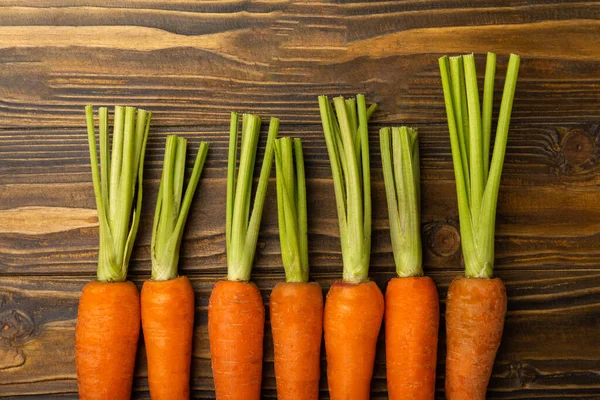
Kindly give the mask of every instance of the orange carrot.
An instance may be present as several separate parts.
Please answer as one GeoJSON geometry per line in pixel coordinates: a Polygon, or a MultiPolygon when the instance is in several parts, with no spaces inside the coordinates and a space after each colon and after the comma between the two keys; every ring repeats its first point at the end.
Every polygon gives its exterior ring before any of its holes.
{"type": "Polygon", "coordinates": [[[435,394],[435,379],[439,318],[439,306],[437,289],[432,279],[428,277],[393,278],[388,284],[385,297],[386,360],[388,391],[389,399],[433,399],[435,394]]]}
{"type": "Polygon", "coordinates": [[[448,399],[457,400],[484,400],[495,357],[501,341],[507,304],[506,290],[500,278],[484,279],[457,277],[449,286],[446,307],[447,352],[446,365],[446,395],[448,399]]]}
{"type": "Polygon", "coordinates": [[[386,335],[386,355],[388,392],[390,400],[403,399],[414,399],[433,400],[435,393],[435,379],[439,318],[438,292],[434,283],[429,277],[423,277],[420,217],[420,181],[418,133],[415,129],[405,127],[380,129],[381,155],[389,218],[392,248],[398,277],[391,280],[388,284],[385,297],[386,301],[385,323],[386,335]]]}
{"type": "Polygon", "coordinates": [[[132,282],[101,282],[95,281],[87,284],[84,288],[79,302],[76,332],[76,364],[80,399],[116,400],[130,399],[133,375],[140,325],[139,291],[132,282]]]}
{"type": "Polygon", "coordinates": [[[249,400],[260,399],[265,311],[262,298],[258,288],[254,283],[224,280],[216,283],[209,300],[209,314],[208,325],[213,374],[217,399],[232,400],[249,400]]]}
{"type": "Polygon", "coordinates": [[[324,314],[324,325],[327,360],[327,373],[330,396],[333,400],[337,399],[368,400],[370,396],[370,386],[375,356],[376,344],[384,312],[384,298],[378,286],[374,282],[370,281],[358,284],[339,282],[334,283],[327,295],[324,314]]]}
{"type": "Polygon", "coordinates": [[[187,141],[181,137],[169,135],[166,142],[163,170],[155,212],[151,248],[152,270],[152,280],[145,282],[142,291],[141,311],[145,345],[148,362],[148,378],[151,397],[156,400],[166,399],[170,400],[189,399],[190,391],[189,384],[195,309],[194,304],[194,292],[189,279],[177,275],[179,252],[184,228],[194,193],[196,189],[208,150],[208,145],[201,141],[187,189],[183,197],[183,188],[187,141]]]}
{"type": "Polygon", "coordinates": [[[144,156],[150,124],[151,113],[131,107],[115,107],[112,153],[111,158],[108,140],[108,112],[106,108],[99,108],[100,169],[98,162],[93,111],[92,106],[86,106],[86,115],[93,184],[98,214],[100,241],[98,259],[97,282],[89,283],[83,290],[79,303],[75,342],[75,353],[79,395],[81,399],[125,400],[130,398],[140,324],[140,305],[138,289],[133,283],[126,281],[129,260],[137,232],[142,202],[142,189],[144,156]]]}
{"type": "Polygon", "coordinates": [[[277,284],[270,295],[270,319],[272,328],[274,348],[274,360],[277,389],[277,398],[281,400],[288,400],[293,399],[304,400],[319,399],[320,361],[320,352],[322,337],[323,313],[323,299],[322,290],[319,283],[287,282],[277,284]]]}
{"type": "Polygon", "coordinates": [[[480,106],[475,59],[473,54],[456,57],[441,57],[439,62],[450,137],[458,204],[462,252],[466,276],[455,279],[449,287],[446,305],[446,328],[447,344],[446,367],[446,398],[450,400],[484,400],[494,361],[501,339],[507,303],[505,287],[500,279],[492,278],[494,263],[494,243],[497,201],[520,62],[519,56],[510,54],[500,108],[492,156],[490,161],[490,148],[496,64],[496,54],[488,53],[484,80],[483,101],[480,106]]]}
{"type": "Polygon", "coordinates": [[[270,316],[273,336],[274,352],[274,363],[278,400],[305,400],[318,399],[319,393],[320,363],[320,353],[322,338],[323,312],[323,297],[320,285],[309,282],[306,192],[304,163],[301,140],[286,137],[277,140],[275,148],[278,219],[282,260],[285,272],[286,282],[277,284],[270,295],[270,316]]]}
{"type": "Polygon", "coordinates": [[[194,291],[188,277],[180,277],[164,281],[146,281],[143,286],[141,294],[141,314],[145,346],[148,363],[148,380],[152,399],[158,400],[163,399],[189,399],[190,393],[189,385],[195,309],[194,304],[194,291]]]}
{"type": "Polygon", "coordinates": [[[319,105],[323,129],[332,171],[343,260],[343,281],[334,283],[328,293],[324,313],[324,332],[327,361],[327,373],[331,400],[346,399],[360,400],[369,399],[370,387],[376,351],[376,344],[384,313],[384,298],[378,286],[368,279],[371,245],[371,205],[370,164],[368,130],[368,121],[377,105],[367,108],[364,95],[357,95],[355,99],[333,98],[333,107],[326,96],[319,96],[319,105]]]}
{"type": "Polygon", "coordinates": [[[236,113],[232,113],[230,127],[226,212],[227,280],[217,282],[210,296],[208,311],[208,325],[213,376],[217,400],[260,400],[265,309],[261,295],[255,284],[249,282],[257,242],[269,177],[271,172],[275,141],[279,125],[279,120],[271,118],[264,157],[251,214],[250,210],[253,174],[261,121],[258,116],[247,114],[243,116],[242,127],[241,154],[238,173],[236,178],[236,168],[238,133],[238,118],[236,113]]]}

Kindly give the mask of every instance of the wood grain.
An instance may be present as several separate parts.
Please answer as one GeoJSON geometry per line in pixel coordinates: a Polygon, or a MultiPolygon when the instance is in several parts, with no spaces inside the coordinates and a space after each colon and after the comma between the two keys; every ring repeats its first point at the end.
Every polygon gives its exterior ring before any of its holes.
{"type": "MultiPolygon", "coordinates": [[[[341,257],[330,170],[318,112],[317,96],[366,94],[368,101],[380,104],[371,125],[374,230],[371,276],[383,289],[393,270],[377,136],[378,129],[389,124],[411,124],[419,129],[422,172],[423,245],[425,266],[439,286],[441,300],[452,277],[460,272],[460,241],[452,165],[437,59],[444,54],[474,52],[481,72],[486,51],[498,52],[495,115],[498,110],[508,54],[518,52],[522,59],[498,207],[496,238],[496,272],[506,281],[509,299],[506,329],[488,394],[490,399],[597,399],[600,392],[600,272],[598,243],[600,232],[600,3],[591,1],[545,0],[496,2],[491,0],[330,1],[66,0],[5,0],[0,3],[0,398],[77,398],[72,346],[78,296],[84,284],[95,276],[98,234],[82,106],[128,104],[154,110],[145,169],[145,195],[140,229],[129,272],[138,285],[149,275],[150,230],[166,134],[185,135],[194,150],[201,139],[212,145],[182,244],[181,272],[191,276],[197,295],[193,398],[213,398],[206,332],[206,307],[212,283],[225,275],[224,206],[229,111],[250,112],[281,118],[280,134],[303,138],[309,191],[309,245],[312,276],[326,288],[341,275],[341,257]]],[[[265,213],[253,274],[267,301],[271,287],[283,278],[275,213],[265,213]]],[[[372,399],[386,399],[384,352],[380,341],[372,399]]],[[[275,398],[270,335],[266,339],[264,398],[275,398]]],[[[134,398],[148,398],[144,352],[139,357],[134,398]]],[[[443,398],[444,339],[440,341],[437,398],[443,398]]],[[[274,185],[271,181],[265,210],[276,209],[274,185]]],[[[322,399],[328,398],[322,378],[322,399]]]]}

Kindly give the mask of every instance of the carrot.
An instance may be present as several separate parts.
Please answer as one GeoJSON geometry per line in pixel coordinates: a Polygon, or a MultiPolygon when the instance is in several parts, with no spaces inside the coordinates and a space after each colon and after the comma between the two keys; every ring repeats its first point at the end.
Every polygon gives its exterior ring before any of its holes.
{"type": "Polygon", "coordinates": [[[224,280],[216,283],[209,300],[209,318],[208,325],[212,366],[216,395],[217,399],[235,400],[249,399],[260,399],[265,311],[260,291],[254,283],[224,280]]]}
{"type": "Polygon", "coordinates": [[[277,284],[270,295],[270,316],[274,348],[274,363],[278,400],[304,400],[319,399],[320,362],[320,353],[322,337],[323,311],[323,297],[320,285],[314,282],[309,283],[308,262],[306,194],[304,164],[300,139],[282,138],[275,142],[275,158],[276,162],[278,217],[282,258],[287,282],[277,284]]]}
{"type": "Polygon", "coordinates": [[[462,251],[465,267],[465,279],[458,278],[449,287],[446,310],[447,351],[446,370],[446,397],[451,400],[484,400],[494,362],[501,339],[506,309],[506,293],[500,278],[492,279],[494,259],[494,235],[497,200],[520,61],[518,56],[511,54],[508,65],[491,162],[489,158],[496,63],[495,53],[488,53],[484,83],[483,102],[480,108],[474,55],[450,58],[442,57],[439,62],[450,136],[457,192],[462,251]]]}
{"type": "Polygon", "coordinates": [[[148,378],[150,393],[153,399],[188,399],[190,395],[190,369],[192,350],[194,319],[194,291],[188,278],[184,276],[164,281],[148,281],[144,283],[141,294],[141,314],[145,346],[148,363],[148,378]]]}
{"type": "Polygon", "coordinates": [[[275,118],[271,118],[265,153],[255,197],[252,213],[250,211],[252,180],[261,121],[258,116],[247,114],[243,115],[241,154],[237,179],[235,175],[237,152],[238,130],[238,116],[233,112],[231,118],[228,164],[226,215],[226,237],[228,272],[227,280],[217,282],[210,296],[208,311],[208,325],[212,366],[216,398],[230,400],[241,399],[248,400],[259,399],[261,383],[264,327],[264,305],[258,288],[249,282],[258,236],[268,181],[272,165],[274,143],[280,122],[275,118]]]}
{"type": "Polygon", "coordinates": [[[359,283],[335,282],[327,295],[324,318],[325,339],[327,356],[327,373],[330,395],[331,399],[350,399],[355,400],[370,399],[370,385],[375,357],[376,344],[384,312],[384,300],[381,291],[373,281],[359,283]]]}
{"type": "Polygon", "coordinates": [[[194,333],[194,290],[188,278],[177,275],[179,252],[184,229],[190,207],[208,151],[208,144],[201,141],[188,186],[183,197],[183,185],[187,142],[184,138],[172,135],[167,137],[164,163],[154,218],[151,249],[152,265],[152,280],[144,282],[142,290],[142,326],[148,361],[148,381],[152,399],[190,399],[190,367],[192,356],[192,341],[194,333]]]}
{"type": "Polygon", "coordinates": [[[277,391],[277,398],[282,400],[291,399],[303,399],[310,400],[319,398],[320,361],[320,355],[323,327],[323,299],[322,290],[319,284],[315,282],[283,282],[277,284],[270,295],[270,318],[272,330],[274,347],[274,360],[277,391]]]}
{"type": "Polygon", "coordinates": [[[86,285],[83,290],[78,309],[78,320],[76,330],[76,359],[79,393],[81,399],[130,399],[140,323],[139,295],[137,287],[131,282],[100,282],[96,281],[86,285]]]}
{"type": "Polygon", "coordinates": [[[167,137],[163,170],[156,207],[151,248],[152,268],[152,280],[144,282],[141,295],[141,311],[145,345],[148,362],[148,380],[152,399],[189,399],[190,393],[189,385],[195,310],[194,303],[194,291],[190,282],[186,277],[178,277],[177,272],[179,253],[184,228],[193,196],[195,192],[206,157],[209,145],[201,141],[189,183],[182,201],[187,141],[183,138],[172,135],[167,137]]]}
{"type": "Polygon", "coordinates": [[[484,279],[458,277],[450,284],[446,305],[447,345],[449,349],[446,360],[446,367],[448,375],[446,383],[446,396],[450,399],[485,399],[487,384],[491,375],[497,350],[501,340],[507,303],[506,291],[502,280],[498,278],[484,279]]]}
{"type": "Polygon", "coordinates": [[[92,282],[84,287],[79,304],[75,343],[75,355],[80,399],[104,399],[117,400],[130,398],[140,324],[140,309],[138,289],[134,284],[126,281],[129,260],[137,232],[142,202],[142,189],[144,156],[150,124],[151,113],[131,107],[115,107],[112,152],[111,158],[108,140],[108,112],[106,108],[99,108],[100,158],[100,174],[98,164],[93,111],[92,106],[86,106],[86,115],[93,184],[98,213],[100,240],[97,277],[99,282],[92,282]]]}
{"type": "Polygon", "coordinates": [[[420,235],[420,197],[418,132],[412,128],[401,127],[380,129],[381,155],[389,218],[392,247],[398,277],[391,280],[388,284],[385,297],[386,308],[385,313],[387,379],[389,399],[433,399],[435,394],[435,380],[439,317],[438,293],[434,283],[429,277],[423,277],[421,240],[420,235]]]}
{"type": "Polygon", "coordinates": [[[393,278],[388,284],[385,297],[386,360],[388,393],[390,399],[433,399],[435,395],[435,385],[439,320],[439,304],[437,289],[432,279],[428,277],[393,278]]]}
{"type": "Polygon", "coordinates": [[[371,240],[371,203],[370,170],[367,122],[377,105],[373,105],[367,110],[364,95],[358,95],[356,99],[333,98],[333,108],[326,96],[319,96],[320,113],[332,171],[341,241],[343,264],[343,280],[333,285],[327,295],[324,314],[324,333],[328,367],[327,371],[330,399],[368,399],[374,363],[376,342],[380,329],[384,311],[383,296],[377,285],[368,280],[371,240]]]}

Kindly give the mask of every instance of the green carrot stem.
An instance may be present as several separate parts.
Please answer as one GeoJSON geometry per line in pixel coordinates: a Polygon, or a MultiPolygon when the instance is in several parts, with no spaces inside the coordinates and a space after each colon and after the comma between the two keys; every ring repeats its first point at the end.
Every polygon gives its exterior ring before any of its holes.
{"type": "Polygon", "coordinates": [[[136,110],[132,107],[126,107],[125,112],[125,120],[123,144],[123,152],[121,169],[121,173],[119,181],[118,205],[116,209],[115,219],[111,225],[111,231],[114,239],[115,253],[121,255],[125,253],[125,246],[130,227],[130,217],[132,210],[135,186],[135,176],[137,172],[137,167],[135,164],[135,148],[136,144],[135,137],[135,116],[136,110]]]}
{"type": "Polygon", "coordinates": [[[104,211],[106,215],[110,215],[109,190],[110,162],[109,164],[110,157],[109,148],[108,121],[108,111],[106,107],[102,107],[98,109],[99,121],[100,166],[100,172],[102,203],[104,207],[104,211]]]}
{"type": "Polygon", "coordinates": [[[495,70],[495,55],[489,52],[486,65],[483,106],[480,106],[474,59],[472,55],[463,56],[464,66],[464,77],[467,101],[456,101],[462,96],[455,91],[463,86],[462,82],[457,83],[455,79],[463,79],[458,72],[452,72],[452,60],[449,64],[447,56],[439,60],[452,152],[458,201],[462,251],[465,264],[465,273],[466,277],[490,278],[493,273],[494,251],[494,236],[497,200],[517,79],[520,61],[517,55],[511,54],[509,61],[498,122],[492,159],[488,169],[489,149],[495,70]],[[460,132],[461,118],[468,114],[469,132],[468,167],[465,169],[465,147],[460,144],[460,132]]]}
{"type": "MultiPolygon", "coordinates": [[[[173,178],[176,158],[175,155],[177,150],[178,142],[177,138],[170,136],[166,142],[162,174],[159,189],[160,198],[157,202],[157,206],[155,212],[159,217],[159,222],[153,226],[153,235],[159,243],[165,244],[174,229],[174,215],[175,217],[173,189],[174,185],[173,178]]],[[[162,260],[165,247],[159,245],[157,249],[154,245],[152,253],[154,254],[153,259],[162,260]]]]}
{"type": "Polygon", "coordinates": [[[237,183],[235,189],[232,228],[232,244],[231,253],[228,257],[228,266],[232,268],[237,268],[232,265],[233,259],[238,263],[241,261],[245,239],[248,227],[249,211],[249,204],[251,200],[249,195],[252,185],[253,171],[255,160],[252,156],[256,154],[254,147],[258,142],[258,138],[260,131],[261,120],[258,116],[245,114],[242,123],[242,135],[239,166],[237,183]]]}
{"type": "Polygon", "coordinates": [[[367,109],[364,95],[357,95],[356,100],[346,100],[342,97],[333,98],[333,109],[327,96],[319,96],[320,113],[332,171],[341,241],[343,262],[343,280],[347,282],[358,283],[367,281],[370,258],[371,232],[371,207],[368,132],[368,120],[377,106],[373,105],[367,109]]]}
{"type": "Polygon", "coordinates": [[[308,232],[307,203],[305,175],[305,167],[301,139],[295,137],[294,142],[294,146],[296,166],[295,170],[296,174],[296,182],[297,186],[296,193],[296,205],[298,212],[298,230],[299,244],[301,259],[301,264],[306,266],[307,273],[308,275],[308,232]]]}
{"type": "MultiPolygon", "coordinates": [[[[469,130],[469,120],[466,112],[467,108],[466,88],[464,78],[464,68],[462,55],[459,57],[450,57],[449,62],[449,67],[451,76],[453,108],[456,115],[456,120],[457,140],[459,145],[463,171],[468,171],[470,167],[469,159],[470,155],[469,130]]],[[[469,175],[465,174],[466,186],[466,190],[470,202],[470,185],[469,175]]]]}
{"type": "Polygon", "coordinates": [[[271,117],[266,147],[252,210],[250,213],[251,193],[254,168],[261,122],[260,117],[246,113],[242,119],[242,140],[238,173],[236,178],[235,172],[236,168],[238,129],[238,118],[236,113],[231,114],[228,166],[226,239],[227,245],[228,279],[236,281],[249,281],[257,243],[260,224],[273,159],[274,145],[279,126],[279,120],[271,117]]]}
{"type": "MultiPolygon", "coordinates": [[[[248,160],[255,160],[258,145],[260,129],[261,120],[258,118],[258,130],[256,135],[242,135],[242,150],[244,147],[244,140],[247,139],[254,141],[248,144],[247,144],[251,150],[248,154],[248,160]]],[[[250,215],[250,208],[252,201],[252,183],[253,179],[251,179],[249,184],[246,187],[246,194],[244,199],[245,211],[242,213],[245,217],[244,226],[248,226],[250,215]]],[[[249,168],[247,172],[248,176],[254,177],[255,162],[253,161],[249,163],[249,168]]],[[[249,114],[243,115],[243,119],[248,119],[250,118],[249,114]]],[[[247,126],[252,130],[252,122],[251,122],[245,126],[247,126]]],[[[244,126],[244,122],[242,125],[244,126]]]]}
{"type": "Polygon", "coordinates": [[[110,213],[109,215],[110,223],[112,226],[116,218],[118,198],[120,180],[122,164],[123,152],[124,128],[125,108],[121,106],[115,106],[114,111],[113,133],[112,150],[110,169],[110,179],[109,184],[110,188],[109,192],[110,200],[110,213]]]}
{"type": "Polygon", "coordinates": [[[109,156],[108,135],[108,113],[106,108],[99,108],[100,161],[100,174],[98,170],[98,165],[93,108],[90,104],[86,109],[86,118],[93,184],[98,214],[100,239],[97,276],[99,281],[126,281],[128,265],[139,222],[141,208],[144,154],[150,125],[151,113],[131,107],[115,107],[115,124],[113,132],[112,160],[109,156]],[[138,200],[133,204],[134,199],[138,200]]]}
{"type": "Polygon", "coordinates": [[[486,62],[486,69],[484,83],[484,88],[482,110],[481,114],[482,116],[483,151],[483,165],[484,169],[483,173],[486,178],[489,174],[489,158],[491,135],[494,90],[496,63],[496,56],[494,53],[488,52],[486,62]]]}
{"type": "Polygon", "coordinates": [[[164,156],[163,169],[156,206],[151,247],[152,261],[152,271],[151,278],[158,281],[173,279],[178,276],[177,272],[179,253],[183,232],[191,204],[208,152],[208,146],[207,142],[201,142],[196,157],[193,169],[184,196],[183,193],[187,140],[181,137],[172,135],[167,137],[164,156]]]}
{"type": "Polygon", "coordinates": [[[278,215],[282,259],[286,276],[286,282],[308,282],[309,275],[308,268],[307,222],[306,201],[306,193],[304,163],[301,143],[300,139],[293,139],[288,137],[275,140],[275,150],[278,215]]]}
{"type": "Polygon", "coordinates": [[[384,128],[380,130],[380,140],[383,171],[389,217],[392,246],[398,277],[422,276],[422,253],[420,229],[420,186],[418,134],[415,129],[404,127],[398,128],[384,128]]]}
{"type": "Polygon", "coordinates": [[[483,157],[480,106],[475,63],[473,54],[463,56],[466,88],[469,124],[469,141],[470,145],[469,166],[469,178],[471,185],[470,190],[471,198],[470,205],[474,232],[478,231],[481,202],[485,181],[483,173],[483,157]]]}
{"type": "Polygon", "coordinates": [[[173,176],[174,187],[173,188],[174,212],[176,215],[179,214],[183,194],[184,178],[185,174],[186,154],[187,144],[185,140],[178,140],[175,158],[173,176]]]}
{"type": "Polygon", "coordinates": [[[362,164],[359,162],[359,173],[362,173],[363,199],[363,235],[362,264],[368,266],[370,263],[371,243],[372,223],[371,188],[370,160],[368,136],[368,122],[369,118],[366,106],[366,102],[363,95],[357,95],[359,124],[357,128],[357,136],[359,136],[360,150],[360,157],[362,164]]]}
{"type": "Polygon", "coordinates": [[[230,121],[230,131],[228,157],[227,180],[226,216],[226,251],[229,255],[231,251],[230,247],[234,204],[234,197],[236,181],[236,169],[237,151],[238,129],[238,114],[233,112],[232,111],[230,121]]]}

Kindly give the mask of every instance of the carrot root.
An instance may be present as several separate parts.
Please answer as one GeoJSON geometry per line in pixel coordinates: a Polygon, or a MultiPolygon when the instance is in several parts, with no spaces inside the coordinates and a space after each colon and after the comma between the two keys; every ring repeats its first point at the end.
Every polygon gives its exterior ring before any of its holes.
{"type": "Polygon", "coordinates": [[[388,392],[390,400],[401,399],[412,399],[433,400],[435,395],[435,378],[439,321],[439,301],[437,289],[432,279],[428,277],[408,277],[406,278],[394,278],[388,284],[385,297],[386,360],[388,392]]]}
{"type": "Polygon", "coordinates": [[[324,326],[327,361],[327,373],[330,396],[332,400],[344,399],[361,400],[368,400],[370,396],[370,386],[373,370],[377,341],[384,313],[384,298],[378,286],[373,282],[355,284],[336,282],[332,286],[327,296],[324,314],[324,326]]]}
{"type": "Polygon", "coordinates": [[[193,287],[187,277],[180,277],[164,281],[145,281],[141,293],[141,314],[144,339],[148,363],[148,379],[151,396],[153,400],[168,400],[189,399],[190,393],[190,369],[191,361],[195,310],[194,303],[195,297],[193,287]]]}
{"type": "Polygon", "coordinates": [[[259,400],[261,385],[265,309],[259,289],[252,282],[226,281],[218,281],[215,286],[209,299],[208,318],[208,325],[212,366],[216,395],[217,400],[259,400]]]}
{"type": "Polygon", "coordinates": [[[456,277],[449,287],[446,306],[447,353],[446,364],[446,395],[448,400],[485,400],[487,387],[491,374],[495,357],[501,341],[507,304],[506,290],[504,284],[499,278],[487,279],[456,277]]]}
{"type": "Polygon", "coordinates": [[[317,400],[319,395],[320,363],[320,353],[322,337],[323,313],[323,297],[321,288],[318,283],[290,283],[277,284],[270,295],[270,319],[272,328],[274,348],[274,362],[277,390],[277,399],[282,400],[317,400]]]}
{"type": "Polygon", "coordinates": [[[140,304],[138,288],[131,282],[103,282],[95,281],[87,284],[84,288],[79,302],[75,344],[77,378],[80,400],[127,400],[131,398],[132,383],[140,326],[140,304]]]}

